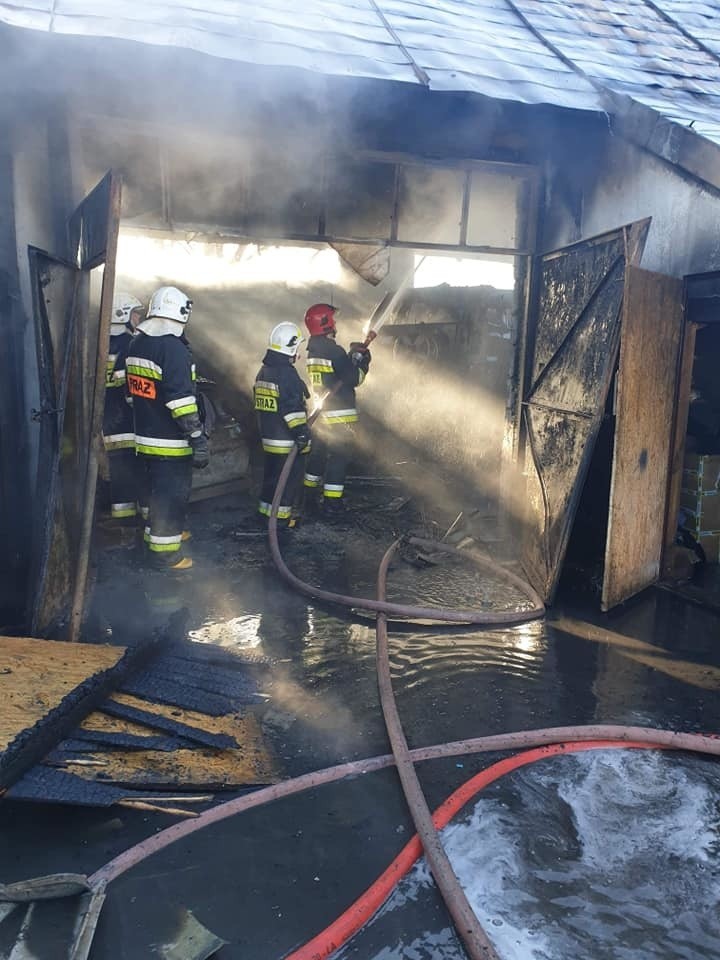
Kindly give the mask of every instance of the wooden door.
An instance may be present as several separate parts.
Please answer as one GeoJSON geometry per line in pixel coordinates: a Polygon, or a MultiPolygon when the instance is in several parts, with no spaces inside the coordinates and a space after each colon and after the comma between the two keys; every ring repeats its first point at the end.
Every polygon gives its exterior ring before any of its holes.
{"type": "Polygon", "coordinates": [[[526,506],[522,529],[521,560],[527,578],[547,603],[553,599],[583,485],[601,422],[617,359],[626,264],[639,259],[650,221],[643,221],[538,258],[534,266],[537,287],[534,336],[523,408],[523,434],[525,445],[526,506]]]}
{"type": "MultiPolygon", "coordinates": [[[[29,253],[33,300],[39,385],[40,407],[32,412],[32,419],[39,424],[38,463],[30,554],[31,558],[27,617],[32,635],[48,636],[61,623],[72,583],[69,543],[70,520],[65,508],[61,478],[62,451],[67,448],[67,435],[73,421],[72,398],[68,394],[79,271],[77,267],[53,257],[36,248],[30,248],[29,253]]],[[[66,476],[65,491],[72,490],[72,479],[66,476]]]]}
{"type": "Polygon", "coordinates": [[[35,524],[28,618],[33,636],[60,635],[70,623],[70,637],[77,639],[84,597],[97,474],[97,453],[100,440],[115,261],[120,212],[120,181],[109,173],[76,209],[69,222],[73,261],[71,265],[31,248],[30,263],[34,286],[34,308],[38,364],[42,406],[37,415],[41,425],[38,489],[42,506],[35,524]],[[98,291],[92,303],[92,287],[98,291]]]}
{"type": "Polygon", "coordinates": [[[601,609],[607,610],[634,595],[658,579],[662,558],[679,351],[682,335],[683,313],[683,281],[628,265],[626,272],[615,410],[615,435],[601,609]]]}

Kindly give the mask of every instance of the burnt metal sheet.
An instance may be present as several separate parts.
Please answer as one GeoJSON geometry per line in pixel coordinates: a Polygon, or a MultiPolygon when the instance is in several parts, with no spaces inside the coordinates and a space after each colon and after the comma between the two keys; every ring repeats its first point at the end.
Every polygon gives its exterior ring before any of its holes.
{"type": "MultiPolygon", "coordinates": [[[[41,406],[35,414],[41,425],[37,480],[37,509],[32,532],[32,563],[29,580],[28,615],[31,633],[42,636],[59,635],[84,596],[95,485],[91,465],[96,462],[96,447],[99,442],[114,268],[113,253],[119,226],[120,190],[118,182],[109,173],[72,214],[68,226],[73,263],[67,263],[31,247],[30,260],[41,406]],[[93,312],[90,270],[103,264],[104,299],[100,317],[93,312]]],[[[79,639],[79,616],[73,616],[69,639],[79,639]]]]}
{"type": "Polygon", "coordinates": [[[560,256],[549,256],[544,259],[542,270],[542,296],[540,302],[533,362],[532,383],[533,391],[537,388],[539,378],[581,317],[585,314],[604,284],[605,278],[624,251],[623,239],[621,235],[607,241],[580,246],[568,250],[560,256]]]}

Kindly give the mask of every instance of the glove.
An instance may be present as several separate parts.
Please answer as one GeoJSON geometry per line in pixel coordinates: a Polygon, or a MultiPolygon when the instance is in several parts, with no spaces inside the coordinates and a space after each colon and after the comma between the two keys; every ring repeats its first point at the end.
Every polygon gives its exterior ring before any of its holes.
{"type": "Polygon", "coordinates": [[[362,343],[354,342],[350,344],[350,358],[353,365],[360,367],[367,372],[372,358],[369,349],[362,343]]]}
{"type": "Polygon", "coordinates": [[[310,442],[310,436],[309,432],[301,432],[295,434],[294,439],[295,444],[299,452],[302,452],[305,448],[310,442]]]}
{"type": "Polygon", "coordinates": [[[190,438],[189,440],[192,451],[192,464],[194,468],[203,469],[209,465],[210,459],[208,440],[205,434],[200,434],[199,436],[190,438]]]}

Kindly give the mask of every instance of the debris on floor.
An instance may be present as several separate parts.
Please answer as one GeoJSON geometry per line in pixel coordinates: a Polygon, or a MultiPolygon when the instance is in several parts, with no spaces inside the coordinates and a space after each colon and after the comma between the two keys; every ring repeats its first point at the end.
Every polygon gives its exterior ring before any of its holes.
{"type": "Polygon", "coordinates": [[[267,664],[248,665],[242,658],[220,649],[208,652],[200,643],[168,643],[140,669],[119,676],[114,691],[84,711],[73,712],[89,682],[121,663],[127,652],[125,647],[19,638],[0,639],[0,693],[8,706],[0,720],[0,773],[5,753],[22,755],[25,745],[33,746],[35,727],[44,729],[43,749],[19,769],[19,775],[3,781],[8,799],[94,806],[121,805],[191,817],[197,815],[183,803],[169,805],[161,791],[185,794],[275,782],[279,773],[268,749],[256,711],[265,699],[259,688],[259,670],[267,670],[267,664]],[[55,725],[59,710],[75,724],[55,725]]]}
{"type": "MultiPolygon", "coordinates": [[[[34,932],[33,922],[43,903],[56,900],[66,901],[66,914],[72,925],[65,924],[68,940],[62,945],[62,955],[69,960],[87,960],[105,895],[104,885],[92,890],[87,877],[82,874],[62,873],[39,877],[0,886],[0,928],[12,916],[21,905],[26,909],[15,936],[8,942],[12,944],[7,960],[34,960],[36,953],[27,946],[34,932]]],[[[56,940],[53,946],[53,956],[61,957],[60,946],[56,940]]],[[[40,916],[40,927],[44,922],[40,916]]]]}
{"type": "Polygon", "coordinates": [[[159,955],[165,960],[208,960],[220,950],[227,942],[214,934],[200,923],[190,910],[184,910],[182,919],[181,928],[173,941],[159,948],[159,955]]]}

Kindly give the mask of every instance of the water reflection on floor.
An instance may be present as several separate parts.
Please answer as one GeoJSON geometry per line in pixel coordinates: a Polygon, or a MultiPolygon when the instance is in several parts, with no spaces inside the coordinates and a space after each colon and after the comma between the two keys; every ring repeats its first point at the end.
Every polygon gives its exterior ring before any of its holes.
{"type": "MultiPolygon", "coordinates": [[[[713,911],[718,895],[717,829],[720,782],[714,763],[687,757],[625,751],[545,760],[494,785],[446,831],[451,856],[504,960],[572,960],[720,957],[720,930],[713,911]]],[[[530,728],[592,722],[637,723],[691,731],[720,730],[720,671],[717,618],[656,591],[614,617],[601,617],[564,599],[545,620],[505,629],[391,627],[391,666],[398,704],[411,746],[530,728]]],[[[152,944],[167,942],[181,905],[231,944],[218,955],[225,960],[275,960],[333,920],[384,868],[413,832],[393,770],[314,791],[212,827],[164,851],[111,886],[99,929],[93,960],[142,960],[154,956],[152,944]]],[[[114,633],[162,625],[173,610],[185,610],[189,634],[197,643],[217,643],[265,665],[263,724],[287,776],[388,750],[377,697],[373,622],[308,602],[279,583],[263,540],[238,522],[235,507],[207,504],[196,509],[193,576],[173,582],[128,572],[99,583],[102,612],[114,633]],[[135,620],[129,619],[128,589],[135,591],[135,620]]],[[[33,849],[32,872],[94,868],[138,836],[153,832],[157,822],[124,813],[111,841],[99,821],[118,821],[118,812],[81,816],[57,810],[17,814],[0,829],[14,879],[23,874],[23,847],[45,821],[52,840],[45,852],[33,849]]],[[[423,866],[416,868],[369,928],[342,955],[370,960],[460,960],[462,953],[423,866]]],[[[307,580],[347,593],[374,595],[375,567],[389,539],[357,525],[343,531],[308,529],[287,549],[288,564],[307,580]]],[[[502,580],[478,576],[473,566],[450,564],[424,570],[399,562],[390,577],[390,595],[396,599],[478,607],[513,600],[502,580]]],[[[497,757],[470,757],[420,764],[420,777],[431,807],[497,757]]]]}

